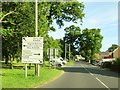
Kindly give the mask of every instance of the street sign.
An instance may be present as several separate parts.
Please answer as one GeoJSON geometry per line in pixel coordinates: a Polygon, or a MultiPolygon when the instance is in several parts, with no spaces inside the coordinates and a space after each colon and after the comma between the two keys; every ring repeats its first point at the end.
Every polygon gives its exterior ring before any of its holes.
{"type": "Polygon", "coordinates": [[[58,49],[54,48],[53,51],[54,58],[57,58],[58,54],[58,49]]]}
{"type": "Polygon", "coordinates": [[[58,49],[56,48],[48,48],[47,53],[49,59],[57,58],[58,54],[58,49]]]}
{"type": "Polygon", "coordinates": [[[39,64],[43,64],[43,37],[23,37],[22,40],[22,63],[27,63],[25,64],[30,63],[39,64]]]}
{"type": "Polygon", "coordinates": [[[53,49],[52,48],[48,48],[47,53],[49,59],[53,59],[54,58],[53,55],[53,49]]]}

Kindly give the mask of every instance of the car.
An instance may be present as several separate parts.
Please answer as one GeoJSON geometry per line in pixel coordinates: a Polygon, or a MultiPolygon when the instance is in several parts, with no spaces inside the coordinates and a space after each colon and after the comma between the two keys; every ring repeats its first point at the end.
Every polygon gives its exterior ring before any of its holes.
{"type": "Polygon", "coordinates": [[[63,66],[63,62],[59,59],[58,58],[56,59],[51,59],[49,62],[50,66],[55,67],[59,67],[63,66]]]}
{"type": "Polygon", "coordinates": [[[61,57],[57,59],[60,60],[64,66],[67,62],[67,61],[61,57]]]}
{"type": "Polygon", "coordinates": [[[100,66],[103,67],[111,67],[112,62],[115,61],[115,58],[104,58],[106,59],[102,59],[101,63],[100,61],[100,66]]]}
{"type": "Polygon", "coordinates": [[[99,61],[95,61],[95,59],[92,63],[92,65],[99,66],[100,62],[99,61]]]}
{"type": "Polygon", "coordinates": [[[73,61],[78,62],[79,62],[79,59],[76,59],[73,61]]]}
{"type": "Polygon", "coordinates": [[[101,65],[102,68],[110,68],[112,64],[112,62],[102,62],[101,65]]]}

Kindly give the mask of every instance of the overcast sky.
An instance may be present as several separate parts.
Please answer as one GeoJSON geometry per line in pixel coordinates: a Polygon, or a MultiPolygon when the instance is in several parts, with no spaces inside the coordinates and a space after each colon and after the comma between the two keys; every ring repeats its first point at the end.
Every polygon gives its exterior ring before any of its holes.
{"type": "MultiPolygon", "coordinates": [[[[104,38],[102,42],[102,46],[101,51],[105,51],[113,44],[118,44],[118,3],[117,1],[119,0],[106,0],[106,2],[101,2],[102,0],[98,1],[100,0],[95,1],[97,0],[89,0],[89,2],[84,2],[85,7],[84,11],[85,15],[85,18],[83,20],[83,25],[79,27],[82,29],[87,28],[100,28],[101,30],[101,34],[104,38]]],[[[50,32],[49,35],[56,39],[63,38],[64,36],[64,29],[67,25],[67,27],[73,24],[73,23],[69,22],[71,23],[65,23],[65,26],[64,27],[60,29],[58,29],[57,25],[56,27],[57,31],[55,32],[50,32]]],[[[55,25],[55,23],[52,24],[55,25]]],[[[85,1],[87,0],[83,0],[85,1]]],[[[78,24],[77,26],[79,26],[78,24]]]]}

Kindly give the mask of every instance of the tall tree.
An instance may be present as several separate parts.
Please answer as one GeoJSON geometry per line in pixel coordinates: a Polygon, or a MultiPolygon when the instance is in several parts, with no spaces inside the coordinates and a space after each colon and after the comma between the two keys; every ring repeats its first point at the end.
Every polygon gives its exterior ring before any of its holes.
{"type": "Polygon", "coordinates": [[[98,53],[99,52],[101,47],[102,47],[102,43],[101,45],[103,37],[100,33],[100,29],[87,29],[87,28],[83,30],[82,33],[80,43],[80,51],[79,49],[81,56],[82,54],[83,58],[84,56],[87,61],[90,60],[92,61],[94,58],[95,53],[98,53]]]}
{"type": "Polygon", "coordinates": [[[44,48],[44,56],[46,60],[48,56],[47,57],[47,52],[48,48],[57,48],[58,50],[58,56],[61,56],[62,51],[63,53],[61,46],[60,40],[58,39],[53,39],[52,37],[47,37],[46,39],[48,40],[45,41],[44,48]]]}
{"type": "Polygon", "coordinates": [[[112,44],[112,46],[108,48],[109,53],[110,52],[112,52],[119,46],[116,44],[112,44]]]}
{"type": "MultiPolygon", "coordinates": [[[[1,18],[0,17],[0,22],[2,22],[2,34],[3,44],[3,56],[6,57],[6,61],[8,60],[8,56],[12,55],[13,56],[19,51],[21,50],[21,42],[22,37],[31,36],[35,36],[34,32],[35,28],[35,22],[34,24],[35,18],[35,14],[34,16],[35,10],[35,3],[33,2],[2,2],[2,12],[0,12],[1,18]]],[[[55,31],[55,26],[52,25],[53,21],[55,20],[58,26],[61,27],[64,25],[64,21],[68,22],[73,21],[71,22],[78,23],[76,22],[82,23],[82,20],[84,16],[83,9],[84,11],[84,7],[83,3],[77,2],[64,2],[60,1],[62,2],[38,2],[38,23],[39,36],[41,36],[47,39],[48,33],[50,30],[55,31]]],[[[46,42],[45,39],[44,41],[46,42]]]]}
{"type": "Polygon", "coordinates": [[[77,50],[79,47],[79,40],[77,40],[81,37],[79,37],[81,33],[81,29],[79,27],[75,27],[74,25],[69,26],[71,27],[67,27],[64,29],[66,33],[65,34],[64,40],[66,44],[70,44],[71,52],[71,53],[73,56],[77,54],[77,50]]]}
{"type": "Polygon", "coordinates": [[[6,65],[8,62],[8,61],[11,57],[14,58],[15,54],[19,52],[20,50],[21,52],[21,42],[22,44],[21,40],[23,36],[32,36],[34,31],[34,20],[33,22],[34,17],[32,12],[33,8],[29,8],[32,7],[33,7],[34,4],[33,3],[29,4],[29,3],[11,2],[3,2],[2,4],[2,8],[3,8],[1,13],[1,17],[2,16],[0,20],[1,20],[2,24],[2,44],[3,42],[2,50],[3,56],[6,60],[6,65]],[[26,12],[27,10],[27,14],[26,12]]]}

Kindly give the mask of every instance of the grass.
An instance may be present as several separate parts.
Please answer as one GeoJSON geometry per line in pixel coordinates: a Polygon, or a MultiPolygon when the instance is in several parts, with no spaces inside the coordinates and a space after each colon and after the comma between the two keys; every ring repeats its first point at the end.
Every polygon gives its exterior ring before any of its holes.
{"type": "MultiPolygon", "coordinates": [[[[52,80],[53,80],[63,73],[63,71],[61,70],[51,68],[45,67],[40,67],[40,77],[35,76],[34,71],[35,73],[34,69],[34,65],[32,65],[31,69],[28,69],[28,76],[29,77],[25,78],[25,70],[22,68],[16,68],[10,69],[2,68],[2,88],[33,88],[39,86],[41,86],[51,81],[52,80]]],[[[74,61],[73,60],[69,60],[71,61],[69,62],[64,66],[70,66],[74,64],[74,61]]],[[[13,62],[13,65],[18,66],[23,66],[23,64],[19,63],[13,62]]],[[[45,66],[49,66],[49,64],[46,60],[45,65],[45,66]]]]}
{"type": "Polygon", "coordinates": [[[71,66],[75,63],[73,62],[75,61],[71,60],[68,62],[67,63],[65,66],[71,66]]]}
{"type": "Polygon", "coordinates": [[[31,88],[42,85],[46,83],[47,83],[52,80],[56,77],[60,75],[63,71],[61,70],[53,69],[46,67],[41,67],[40,72],[40,77],[38,77],[34,75],[34,68],[29,69],[31,70],[28,69],[28,76],[26,79],[24,74],[25,70],[21,69],[2,69],[2,88],[31,88]]]}

